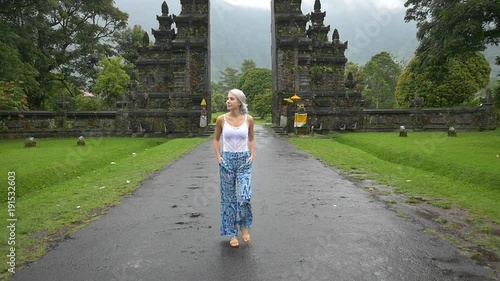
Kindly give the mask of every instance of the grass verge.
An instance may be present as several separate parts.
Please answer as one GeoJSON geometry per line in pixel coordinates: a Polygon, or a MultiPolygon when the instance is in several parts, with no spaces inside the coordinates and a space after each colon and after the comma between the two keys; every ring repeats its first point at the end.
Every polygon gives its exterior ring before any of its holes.
{"type": "MultiPolygon", "coordinates": [[[[97,139],[88,139],[86,147],[76,147],[76,140],[62,139],[41,139],[35,148],[23,148],[19,141],[1,141],[0,155],[2,172],[6,180],[8,171],[14,171],[19,179],[26,177],[39,187],[28,192],[22,192],[27,181],[16,180],[16,193],[20,191],[21,197],[16,196],[15,209],[16,226],[15,231],[16,264],[18,265],[35,260],[42,256],[53,242],[60,240],[106,212],[110,207],[121,203],[125,196],[138,188],[143,181],[172,161],[193,149],[207,139],[200,138],[178,139],[171,140],[163,139],[101,138],[97,139]],[[3,155],[10,155],[7,159],[3,155]]],[[[1,255],[5,257],[11,252],[6,238],[9,237],[8,228],[1,227],[0,235],[5,238],[0,241],[1,255]]],[[[8,264],[1,263],[1,279],[9,277],[8,264]]],[[[8,217],[7,209],[0,213],[0,220],[6,222],[8,217]]]]}

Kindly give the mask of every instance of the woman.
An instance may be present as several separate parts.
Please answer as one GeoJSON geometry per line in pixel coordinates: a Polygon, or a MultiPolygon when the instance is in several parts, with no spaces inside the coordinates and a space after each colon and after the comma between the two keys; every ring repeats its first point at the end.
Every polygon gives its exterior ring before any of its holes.
{"type": "Polygon", "coordinates": [[[229,112],[217,118],[214,140],[214,147],[220,170],[221,192],[221,235],[230,237],[230,247],[239,247],[238,234],[238,225],[241,229],[242,239],[245,243],[249,243],[251,239],[249,231],[253,219],[250,201],[252,196],[251,179],[251,171],[255,148],[254,135],[254,119],[248,113],[245,94],[240,90],[233,89],[228,92],[226,105],[229,112]],[[222,137],[222,149],[220,143],[221,135],[222,137]]]}

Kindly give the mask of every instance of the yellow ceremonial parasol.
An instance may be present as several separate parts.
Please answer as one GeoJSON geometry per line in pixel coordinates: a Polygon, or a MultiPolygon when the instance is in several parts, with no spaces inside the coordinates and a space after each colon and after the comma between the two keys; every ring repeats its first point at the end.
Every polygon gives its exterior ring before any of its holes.
{"type": "Polygon", "coordinates": [[[290,99],[294,101],[294,102],[301,99],[297,94],[293,94],[295,95],[290,98],[290,99]]]}

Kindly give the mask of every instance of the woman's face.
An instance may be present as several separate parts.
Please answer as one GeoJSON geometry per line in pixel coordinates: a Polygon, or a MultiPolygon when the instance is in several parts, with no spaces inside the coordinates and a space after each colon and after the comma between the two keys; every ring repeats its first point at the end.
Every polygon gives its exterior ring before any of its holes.
{"type": "Polygon", "coordinates": [[[227,104],[227,110],[230,110],[241,107],[240,106],[240,103],[236,97],[236,96],[230,93],[229,93],[227,97],[226,106],[227,104]]]}

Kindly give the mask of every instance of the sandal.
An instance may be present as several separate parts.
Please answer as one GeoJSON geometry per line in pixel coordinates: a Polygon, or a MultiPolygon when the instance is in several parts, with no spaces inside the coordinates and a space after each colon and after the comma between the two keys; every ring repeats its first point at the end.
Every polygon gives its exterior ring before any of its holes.
{"type": "Polygon", "coordinates": [[[242,234],[242,238],[245,243],[250,243],[251,241],[251,239],[250,234],[248,228],[240,228],[242,234]]]}
{"type": "Polygon", "coordinates": [[[237,238],[238,237],[233,237],[231,238],[229,243],[231,247],[235,248],[239,247],[239,242],[237,238]]]}

